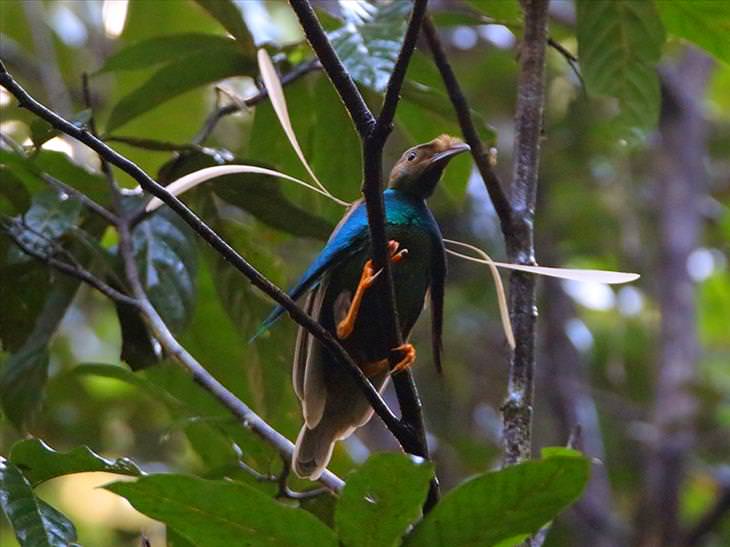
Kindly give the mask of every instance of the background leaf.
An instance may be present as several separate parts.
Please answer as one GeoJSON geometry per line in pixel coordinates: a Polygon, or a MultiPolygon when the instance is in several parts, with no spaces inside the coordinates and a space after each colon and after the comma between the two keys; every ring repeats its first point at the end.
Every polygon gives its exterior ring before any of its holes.
{"type": "Polygon", "coordinates": [[[196,33],[181,33],[162,36],[158,36],[132,44],[120,50],[108,58],[98,73],[104,73],[125,70],[136,70],[151,67],[164,63],[178,60],[198,51],[218,49],[229,50],[234,41],[226,37],[212,34],[196,33]]]}
{"type": "Polygon", "coordinates": [[[161,68],[142,85],[121,99],[111,112],[106,129],[111,132],[136,117],[185,92],[210,83],[234,76],[246,75],[255,71],[255,62],[250,58],[242,54],[235,42],[231,41],[226,46],[194,51],[187,55],[179,58],[161,68]]]}
{"type": "Polygon", "coordinates": [[[405,532],[408,526],[419,518],[433,472],[433,465],[425,462],[417,463],[404,454],[377,454],[372,456],[356,471],[347,477],[345,487],[336,506],[335,519],[336,529],[340,540],[349,547],[368,546],[391,546],[399,544],[399,539],[405,532]]]}
{"type": "Polygon", "coordinates": [[[593,94],[609,95],[618,98],[621,110],[620,123],[625,127],[649,129],[656,125],[659,112],[659,82],[655,67],[659,59],[664,41],[664,31],[652,3],[639,0],[626,0],[619,2],[608,0],[578,0],[576,4],[578,51],[581,69],[588,91],[593,94]]]}
{"type": "Polygon", "coordinates": [[[0,456],[0,506],[14,529],[17,538],[21,545],[36,547],[65,547],[76,541],[76,531],[72,523],[63,515],[52,507],[36,497],[28,481],[17,467],[0,456]]]}
{"type": "Polygon", "coordinates": [[[534,533],[580,496],[589,478],[589,461],[579,453],[566,449],[545,452],[542,460],[523,463],[480,475],[468,480],[450,491],[411,533],[404,544],[414,546],[492,546],[511,538],[518,538],[515,543],[519,542],[526,535],[534,533]]]}
{"type": "Polygon", "coordinates": [[[115,482],[104,487],[125,498],[139,511],[166,524],[199,547],[221,547],[239,544],[244,537],[247,545],[288,545],[325,547],[337,545],[334,533],[313,516],[282,504],[248,486],[238,483],[205,480],[189,476],[169,474],[144,477],[134,482],[115,482]]]}
{"type": "Polygon", "coordinates": [[[719,2],[715,0],[656,0],[656,7],[663,23],[668,32],[692,42],[726,63],[730,63],[730,41],[728,37],[730,33],[730,10],[725,2],[719,2]]]}

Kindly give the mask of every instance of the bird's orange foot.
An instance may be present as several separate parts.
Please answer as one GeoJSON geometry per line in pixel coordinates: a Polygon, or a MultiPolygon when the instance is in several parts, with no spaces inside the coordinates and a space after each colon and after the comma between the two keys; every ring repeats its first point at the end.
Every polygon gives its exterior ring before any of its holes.
{"type": "Polygon", "coordinates": [[[411,343],[406,343],[393,349],[392,352],[399,351],[403,353],[403,357],[392,370],[391,374],[395,374],[408,369],[413,365],[416,359],[416,349],[411,343]]]}
{"type": "Polygon", "coordinates": [[[360,367],[364,374],[369,378],[371,378],[387,370],[390,361],[386,358],[378,361],[367,363],[360,365],[360,367]]]}
{"type": "MultiPolygon", "coordinates": [[[[374,271],[372,260],[367,260],[364,265],[358,285],[346,316],[338,323],[336,331],[337,337],[342,340],[348,338],[352,334],[362,301],[366,290],[370,288],[383,270],[374,271]]],[[[408,251],[406,248],[399,250],[400,244],[395,240],[388,241],[388,250],[390,255],[390,259],[393,263],[397,263],[407,255],[408,251]]]]}

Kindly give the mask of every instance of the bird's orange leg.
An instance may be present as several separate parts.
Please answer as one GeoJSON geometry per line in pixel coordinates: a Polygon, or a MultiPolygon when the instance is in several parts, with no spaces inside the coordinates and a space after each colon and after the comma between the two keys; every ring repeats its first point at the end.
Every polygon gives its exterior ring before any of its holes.
{"type": "MultiPolygon", "coordinates": [[[[416,351],[414,346],[410,343],[406,343],[393,349],[392,351],[399,351],[403,353],[403,358],[395,365],[390,374],[396,374],[411,367],[414,363],[416,359],[416,351]]],[[[362,364],[361,368],[364,374],[370,378],[375,376],[387,370],[389,363],[389,359],[385,358],[377,361],[362,364]]]]}
{"type": "Polygon", "coordinates": [[[416,350],[414,346],[410,343],[406,343],[393,349],[392,351],[399,351],[403,352],[403,358],[396,365],[392,370],[391,374],[395,374],[402,371],[409,369],[414,363],[416,359],[416,350]]]}
{"type": "MultiPolygon", "coordinates": [[[[344,319],[338,323],[336,333],[338,338],[342,340],[347,338],[352,334],[362,301],[365,293],[373,284],[382,271],[374,272],[372,260],[368,260],[364,265],[359,283],[347,313],[344,319]]],[[[390,255],[390,259],[393,263],[397,263],[407,255],[408,249],[403,249],[398,252],[399,244],[395,239],[388,242],[388,248],[390,255]]]]}

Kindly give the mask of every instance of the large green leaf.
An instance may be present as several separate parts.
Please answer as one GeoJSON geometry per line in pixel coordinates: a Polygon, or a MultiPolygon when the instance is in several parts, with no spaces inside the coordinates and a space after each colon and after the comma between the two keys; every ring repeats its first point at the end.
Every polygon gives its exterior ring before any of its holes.
{"type": "Polygon", "coordinates": [[[189,320],[193,310],[195,299],[195,279],[197,263],[197,249],[194,235],[190,229],[179,217],[168,210],[161,210],[136,226],[132,234],[134,254],[143,287],[155,307],[172,331],[181,331],[189,320]]]}
{"type": "Polygon", "coordinates": [[[422,505],[426,496],[433,473],[433,466],[427,462],[417,463],[405,455],[392,453],[372,455],[366,463],[349,476],[336,507],[335,518],[336,528],[340,540],[349,547],[371,546],[376,547],[395,546],[404,534],[408,526],[420,517],[422,505]]]}
{"type": "Polygon", "coordinates": [[[13,527],[20,545],[36,547],[65,547],[76,541],[76,531],[72,523],[63,515],[52,507],[36,497],[29,482],[23,475],[19,468],[4,458],[0,456],[0,506],[13,527]]]}
{"type": "Polygon", "coordinates": [[[662,21],[668,32],[692,42],[704,49],[723,62],[730,63],[730,3],[714,0],[657,0],[656,6],[662,21]]]}
{"type": "Polygon", "coordinates": [[[660,102],[659,83],[655,66],[660,57],[665,37],[663,28],[652,2],[641,0],[577,0],[577,27],[578,49],[581,68],[588,91],[593,94],[606,95],[618,98],[621,111],[618,121],[622,126],[630,128],[651,129],[657,122],[660,102]]]}
{"type": "Polygon", "coordinates": [[[33,438],[18,441],[10,449],[9,460],[21,470],[33,487],[43,482],[59,476],[76,473],[100,471],[125,475],[138,476],[142,473],[135,463],[127,458],[120,458],[113,460],[100,456],[84,445],[65,452],[58,452],[39,439],[33,438]]]}
{"type": "Polygon", "coordinates": [[[122,70],[136,70],[146,68],[173,61],[183,58],[195,52],[220,48],[226,50],[235,42],[229,38],[213,34],[195,33],[181,33],[169,35],[158,36],[132,44],[122,49],[108,58],[98,73],[103,73],[122,70]]]}
{"type": "Polygon", "coordinates": [[[337,545],[335,534],[315,517],[304,511],[283,505],[264,494],[244,484],[219,481],[211,481],[189,476],[169,474],[144,477],[134,482],[115,482],[104,487],[125,498],[139,511],[157,520],[161,521],[199,547],[226,547],[232,545],[324,546],[337,545]]]}
{"type": "Polygon", "coordinates": [[[351,9],[346,3],[342,4],[345,23],[342,27],[329,33],[329,38],[343,64],[353,79],[379,92],[384,91],[396,61],[400,49],[408,14],[411,8],[411,2],[393,2],[388,4],[376,5],[361,3],[357,6],[362,9],[351,9]]]}
{"type": "Polygon", "coordinates": [[[242,18],[241,12],[232,0],[194,0],[222,25],[238,42],[246,52],[253,54],[255,49],[253,40],[242,18]]]}
{"type": "Polygon", "coordinates": [[[412,532],[407,538],[405,545],[422,547],[471,546],[479,547],[515,545],[550,521],[580,496],[588,480],[590,464],[585,457],[571,449],[544,449],[542,460],[527,462],[477,476],[463,483],[449,492],[412,532]]]}
{"type": "Polygon", "coordinates": [[[230,77],[251,74],[255,71],[256,65],[252,58],[242,53],[234,40],[224,46],[194,51],[167,64],[154,73],[145,83],[121,99],[111,112],[107,127],[108,132],[116,129],[134,118],[183,93],[201,86],[230,77]]]}

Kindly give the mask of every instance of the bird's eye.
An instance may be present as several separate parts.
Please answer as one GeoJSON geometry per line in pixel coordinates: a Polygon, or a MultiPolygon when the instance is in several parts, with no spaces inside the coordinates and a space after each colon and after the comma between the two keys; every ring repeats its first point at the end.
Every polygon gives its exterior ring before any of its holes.
{"type": "Polygon", "coordinates": [[[407,161],[413,161],[417,156],[416,152],[414,151],[412,152],[410,152],[407,156],[407,161]]]}

